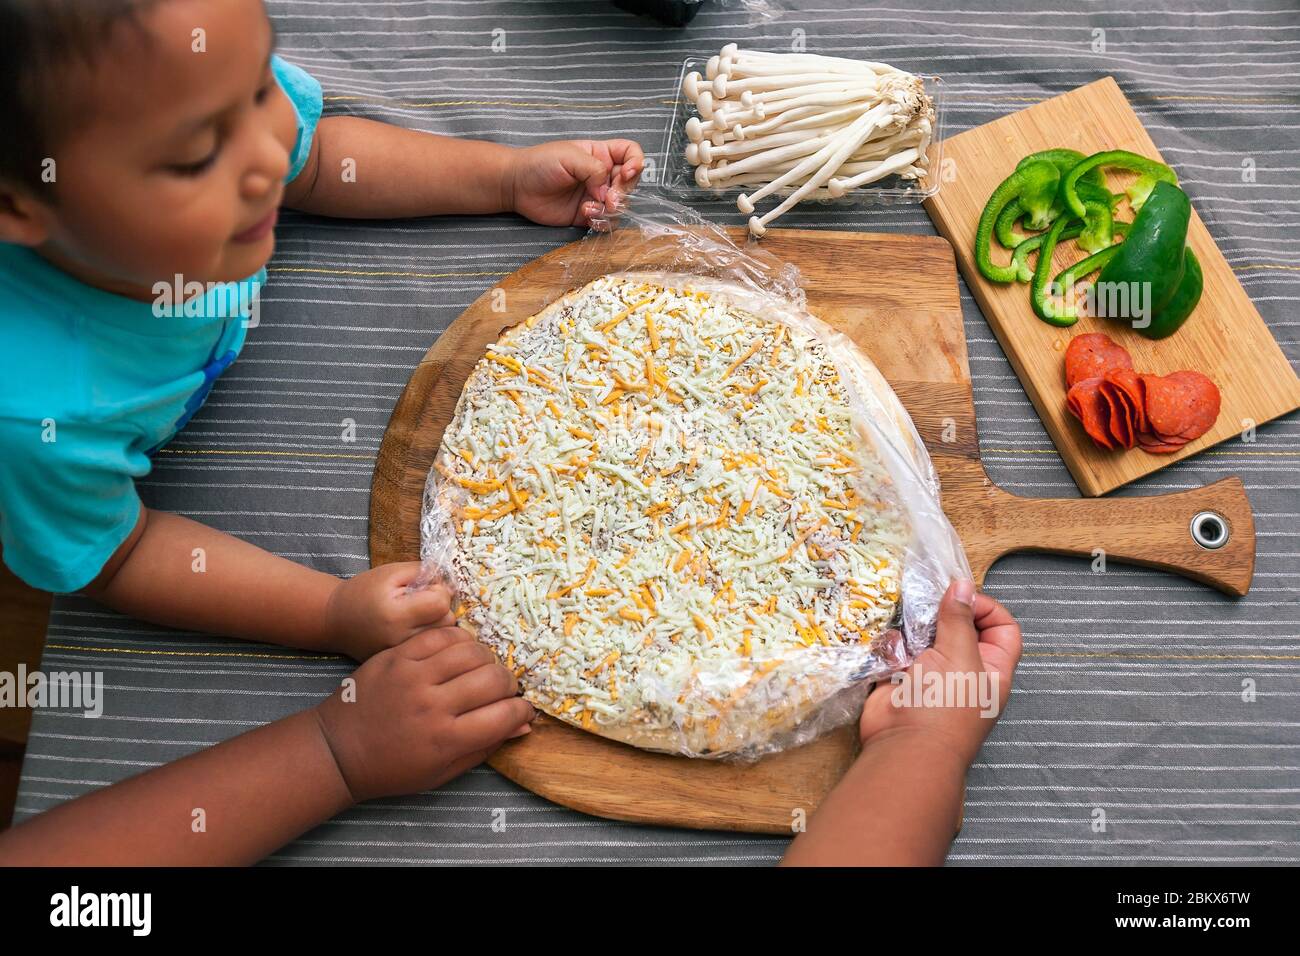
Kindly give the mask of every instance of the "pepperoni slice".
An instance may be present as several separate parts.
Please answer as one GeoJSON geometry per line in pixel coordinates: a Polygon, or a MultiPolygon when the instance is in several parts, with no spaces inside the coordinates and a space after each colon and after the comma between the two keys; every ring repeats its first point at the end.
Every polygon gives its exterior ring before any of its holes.
{"type": "Polygon", "coordinates": [[[1132,411],[1133,430],[1135,434],[1150,430],[1146,415],[1144,387],[1140,376],[1129,367],[1109,370],[1105,376],[1105,380],[1117,388],[1124,397],[1132,411]]]}
{"type": "Polygon", "coordinates": [[[1104,380],[1096,376],[1081,380],[1069,389],[1067,396],[1067,407],[1080,421],[1088,435],[1100,446],[1107,449],[1112,449],[1116,446],[1109,432],[1110,408],[1103,395],[1100,387],[1104,380]]]}
{"type": "Polygon", "coordinates": [[[1187,442],[1183,440],[1163,440],[1147,433],[1138,437],[1137,447],[1149,453],[1158,454],[1178,452],[1187,442]]]}
{"type": "Polygon", "coordinates": [[[1104,378],[1097,387],[1108,409],[1107,426],[1110,435],[1121,448],[1130,449],[1134,447],[1135,439],[1133,428],[1133,413],[1126,396],[1112,383],[1104,378]]]}
{"type": "Polygon", "coordinates": [[[1115,369],[1133,369],[1132,359],[1127,351],[1103,333],[1086,333],[1072,338],[1065,352],[1064,361],[1066,388],[1070,389],[1083,380],[1094,377],[1104,377],[1108,371],[1115,369]]]}
{"type": "Polygon", "coordinates": [[[1176,438],[1191,440],[1201,436],[1210,429],[1219,415],[1221,398],[1218,388],[1208,377],[1199,372],[1186,370],[1163,376],[1139,375],[1145,394],[1145,409],[1150,431],[1167,442],[1176,438]]]}

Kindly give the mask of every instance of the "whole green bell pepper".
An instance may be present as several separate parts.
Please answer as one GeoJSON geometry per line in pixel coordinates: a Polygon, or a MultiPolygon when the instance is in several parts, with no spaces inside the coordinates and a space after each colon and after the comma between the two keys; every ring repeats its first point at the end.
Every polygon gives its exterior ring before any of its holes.
{"type": "Polygon", "coordinates": [[[1203,288],[1203,277],[1200,263],[1189,246],[1185,253],[1185,265],[1183,278],[1174,294],[1162,310],[1156,314],[1148,327],[1136,329],[1140,334],[1152,339],[1160,339],[1171,335],[1179,329],[1189,316],[1200,300],[1203,288]]]}
{"type": "Polygon", "coordinates": [[[1102,271],[1098,279],[1096,302],[1098,316],[1130,321],[1137,332],[1146,334],[1174,296],[1184,278],[1186,241],[1191,209],[1188,196],[1176,186],[1161,181],[1156,184],[1142,209],[1135,218],[1119,250],[1102,271]]]}

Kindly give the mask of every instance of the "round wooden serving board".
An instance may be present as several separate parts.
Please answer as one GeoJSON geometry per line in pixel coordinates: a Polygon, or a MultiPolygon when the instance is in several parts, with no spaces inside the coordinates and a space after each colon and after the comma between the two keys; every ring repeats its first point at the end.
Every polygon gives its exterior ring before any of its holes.
{"type": "MultiPolygon", "coordinates": [[[[1100,547],[1110,560],[1142,564],[1182,574],[1235,595],[1246,594],[1254,567],[1254,532],[1251,511],[1239,479],[1229,478],[1198,490],[1163,496],[1115,499],[1028,499],[1008,494],[989,481],[981,462],[952,247],[943,239],[919,236],[776,229],[763,240],[763,248],[801,268],[811,313],[851,336],[875,362],[909,410],[941,477],[944,508],[963,540],[978,582],[997,558],[1014,551],[1041,551],[1090,557],[1100,547]],[[1214,551],[1202,549],[1190,536],[1190,520],[1202,509],[1220,513],[1231,530],[1228,544],[1214,551]]],[[[598,816],[664,825],[789,834],[800,813],[810,814],[856,756],[856,730],[848,726],[800,748],[748,764],[691,759],[646,752],[596,736],[541,715],[531,734],[503,745],[488,762],[507,777],[555,802],[598,816]]],[[[373,479],[370,518],[371,564],[419,559],[419,512],[426,477],[467,377],[487,346],[512,326],[591,276],[576,277],[563,266],[574,254],[567,246],[528,263],[474,302],[429,349],[397,403],[384,437],[373,479]]],[[[631,246],[617,232],[602,238],[601,272],[614,272],[631,266],[631,246]]]]}

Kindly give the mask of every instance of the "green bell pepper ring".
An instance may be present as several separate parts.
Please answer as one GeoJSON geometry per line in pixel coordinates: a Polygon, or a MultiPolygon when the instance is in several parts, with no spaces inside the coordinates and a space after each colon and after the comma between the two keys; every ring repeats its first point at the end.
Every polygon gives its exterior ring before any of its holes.
{"type": "Polygon", "coordinates": [[[1071,223],[1074,217],[1062,214],[1053,224],[1040,246],[1038,259],[1031,283],[1030,296],[1034,312],[1043,320],[1054,326],[1067,327],[1076,323],[1079,317],[1069,309],[1058,309],[1053,299],[1049,281],[1052,276],[1052,260],[1056,245],[1064,231],[1071,223]]]}
{"type": "Polygon", "coordinates": [[[1177,187],[1161,180],[1157,184],[1133,223],[1118,255],[1109,262],[1098,278],[1097,314],[1104,317],[1132,321],[1135,331],[1144,332],[1166,306],[1177,290],[1184,277],[1186,240],[1191,210],[1189,198],[1177,187]]]}
{"type": "Polygon", "coordinates": [[[1190,315],[1200,300],[1203,288],[1203,276],[1200,264],[1189,246],[1185,254],[1185,265],[1183,278],[1174,294],[1165,306],[1153,319],[1150,325],[1145,328],[1137,328],[1138,333],[1150,339],[1160,339],[1171,335],[1179,329],[1190,315]]]}
{"type": "Polygon", "coordinates": [[[1016,222],[1022,216],[1024,211],[1019,199],[1012,200],[999,215],[995,224],[994,234],[1000,244],[1005,248],[1013,249],[1027,238],[1015,232],[1016,222]]]}
{"type": "Polygon", "coordinates": [[[1019,191],[1018,198],[1024,213],[1028,227],[1032,229],[1045,229],[1053,217],[1051,211],[1053,202],[1059,190],[1061,174],[1059,169],[1052,164],[1040,160],[1017,167],[1017,172],[1025,174],[1024,187],[1019,191]]]}
{"type": "MultiPolygon", "coordinates": [[[[1030,154],[1020,161],[1019,166],[1035,161],[1046,161],[1054,164],[1063,177],[1076,166],[1087,158],[1082,152],[1068,148],[1054,148],[1030,154]]],[[[1104,174],[1100,169],[1095,169],[1085,175],[1084,180],[1104,188],[1106,184],[1104,174]]]]}
{"type": "Polygon", "coordinates": [[[1080,293],[1076,292],[1075,288],[1079,281],[1103,268],[1120,250],[1121,246],[1111,246],[1090,255],[1060,272],[1053,281],[1053,287],[1059,289],[1066,302],[1057,312],[1064,317],[1077,317],[1076,304],[1080,295],[1087,296],[1093,287],[1089,286],[1080,293]]]}
{"type": "MultiPolygon", "coordinates": [[[[1017,199],[1009,203],[996,220],[994,234],[1000,244],[1011,250],[1027,238],[1015,232],[1016,221],[1027,211],[1021,201],[1017,199]]],[[[1062,178],[1085,157],[1081,152],[1066,148],[1056,148],[1033,153],[1023,158],[1017,165],[1017,171],[1032,162],[1051,162],[1062,178]]],[[[1111,209],[1123,198],[1123,194],[1112,195],[1107,191],[1104,175],[1100,168],[1095,168],[1080,180],[1080,193],[1086,201],[1108,203],[1111,209]]],[[[1029,224],[1029,228],[1039,230],[1048,228],[1065,209],[1064,198],[1059,185],[1057,191],[1041,220],[1029,224]]]]}
{"type": "MultiPolygon", "coordinates": [[[[1029,265],[1028,256],[1040,247],[1047,237],[1047,233],[1041,233],[1027,238],[1017,245],[1013,251],[1012,262],[1017,271],[1017,280],[1021,282],[1031,282],[1035,269],[1029,265]]],[[[1076,222],[1063,230],[1057,240],[1065,240],[1077,237],[1083,228],[1082,224],[1076,222]]]]}
{"type": "MultiPolygon", "coordinates": [[[[1028,283],[1032,280],[1034,269],[1028,262],[1029,255],[1040,247],[1046,237],[1044,233],[1027,238],[1016,246],[1013,252],[1012,261],[1017,270],[1017,281],[1028,283]]],[[[1084,225],[1077,222],[1067,226],[1059,237],[1059,241],[1075,238],[1083,231],[1084,225]]],[[[1114,235],[1122,236],[1126,234],[1130,225],[1128,221],[1119,220],[1112,223],[1114,235]]]]}
{"type": "Polygon", "coordinates": [[[1094,253],[1105,249],[1113,244],[1114,233],[1112,211],[1107,203],[1097,203],[1089,201],[1085,203],[1086,214],[1083,228],[1079,235],[1079,246],[1087,252],[1094,253]]]}
{"type": "Polygon", "coordinates": [[[1045,214],[1059,186],[1060,174],[1051,162],[1037,161],[1017,169],[1000,184],[988,201],[980,216],[974,246],[976,265],[981,274],[992,281],[1006,284],[1016,279],[1016,269],[1011,265],[997,265],[991,259],[991,244],[997,219],[1011,202],[1018,199],[1030,217],[1045,214]]]}
{"type": "Polygon", "coordinates": [[[1092,254],[1065,269],[1054,278],[1054,283],[1062,289],[1066,289],[1078,284],[1080,280],[1104,268],[1120,250],[1122,246],[1116,245],[1092,254]]]}
{"type": "MultiPolygon", "coordinates": [[[[1030,162],[1041,161],[1051,162],[1057,169],[1063,181],[1065,177],[1075,166],[1086,158],[1081,152],[1067,148],[1054,148],[1031,154],[1020,161],[1017,168],[1030,162]]],[[[1059,187],[1047,212],[1043,217],[1031,220],[1028,224],[1029,228],[1038,230],[1047,229],[1066,208],[1063,192],[1059,187]]],[[[1110,200],[1108,192],[1103,199],[1099,194],[1106,191],[1105,175],[1099,167],[1088,172],[1080,181],[1081,188],[1085,182],[1098,188],[1085,196],[1085,200],[1101,201],[1110,200]]]]}
{"type": "Polygon", "coordinates": [[[1079,195],[1078,185],[1085,175],[1101,167],[1114,167],[1137,172],[1142,175],[1126,190],[1134,211],[1140,211],[1157,182],[1164,182],[1177,186],[1177,176],[1170,167],[1126,150],[1111,150],[1094,154],[1080,162],[1064,175],[1061,186],[1067,207],[1078,217],[1083,218],[1086,212],[1083,198],[1079,195]]]}
{"type": "MultiPolygon", "coordinates": [[[[1088,251],[1096,251],[1110,245],[1113,241],[1113,208],[1122,199],[1124,194],[1110,194],[1103,182],[1100,186],[1086,178],[1078,183],[1078,190],[1088,212],[1080,243],[1088,251]]],[[[1006,248],[1014,248],[1027,238],[1015,232],[1016,221],[1025,212],[1018,198],[1012,201],[999,216],[995,225],[995,235],[999,243],[1006,248]]],[[[1065,210],[1065,203],[1059,188],[1048,212],[1049,220],[1041,228],[1047,228],[1065,210]]]]}

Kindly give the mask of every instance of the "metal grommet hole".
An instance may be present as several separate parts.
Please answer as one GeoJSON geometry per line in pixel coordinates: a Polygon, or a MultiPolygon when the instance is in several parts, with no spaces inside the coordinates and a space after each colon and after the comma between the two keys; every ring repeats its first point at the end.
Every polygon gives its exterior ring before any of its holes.
{"type": "Polygon", "coordinates": [[[1198,545],[1206,549],[1213,550],[1223,547],[1228,541],[1230,537],[1230,527],[1225,517],[1213,511],[1204,511],[1196,514],[1192,519],[1190,528],[1193,539],[1198,545]]]}

